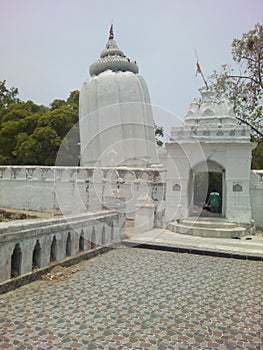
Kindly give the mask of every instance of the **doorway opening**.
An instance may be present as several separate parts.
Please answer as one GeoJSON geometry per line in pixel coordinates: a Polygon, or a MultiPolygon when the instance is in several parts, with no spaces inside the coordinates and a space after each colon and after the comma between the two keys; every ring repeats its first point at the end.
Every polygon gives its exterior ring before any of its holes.
{"type": "Polygon", "coordinates": [[[224,216],[223,199],[224,199],[223,178],[223,171],[209,171],[207,172],[195,172],[194,177],[194,184],[193,207],[193,211],[198,215],[208,217],[214,216],[216,217],[220,217],[224,216]],[[218,192],[220,199],[218,208],[216,214],[211,209],[211,203],[209,203],[209,196],[211,192],[218,192]]]}
{"type": "Polygon", "coordinates": [[[41,251],[41,247],[38,239],[37,241],[34,248],[32,258],[32,270],[34,270],[38,268],[40,268],[41,264],[41,254],[40,256],[41,251]]]}
{"type": "Polygon", "coordinates": [[[50,251],[50,262],[56,261],[57,259],[57,241],[55,236],[53,236],[53,238],[50,251]]]}
{"type": "Polygon", "coordinates": [[[79,251],[84,251],[85,242],[84,237],[84,232],[82,228],[80,235],[79,242],[79,251]]]}
{"type": "Polygon", "coordinates": [[[71,234],[72,233],[68,232],[66,244],[66,256],[71,256],[72,254],[72,243],[71,234]]]}
{"type": "Polygon", "coordinates": [[[94,226],[92,230],[91,241],[91,249],[97,248],[96,247],[96,239],[95,230],[94,226]]]}
{"type": "Polygon", "coordinates": [[[16,244],[11,257],[11,278],[14,278],[21,275],[22,254],[21,248],[19,243],[16,244]]]}

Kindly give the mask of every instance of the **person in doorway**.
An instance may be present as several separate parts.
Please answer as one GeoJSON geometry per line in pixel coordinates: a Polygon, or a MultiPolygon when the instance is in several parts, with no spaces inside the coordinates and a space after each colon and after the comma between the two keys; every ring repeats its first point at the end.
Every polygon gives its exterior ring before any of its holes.
{"type": "Polygon", "coordinates": [[[208,199],[208,203],[210,206],[212,214],[213,213],[217,213],[219,212],[220,202],[220,197],[219,193],[215,190],[213,190],[210,194],[208,199]]]}

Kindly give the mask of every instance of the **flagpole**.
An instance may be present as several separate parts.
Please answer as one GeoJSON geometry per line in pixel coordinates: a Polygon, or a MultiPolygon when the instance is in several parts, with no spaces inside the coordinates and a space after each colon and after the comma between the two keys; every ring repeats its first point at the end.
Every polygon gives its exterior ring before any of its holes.
{"type": "Polygon", "coordinates": [[[199,73],[201,74],[203,80],[207,90],[209,90],[209,88],[207,82],[203,73],[201,69],[200,64],[198,58],[196,49],[195,48],[195,53],[197,64],[196,62],[197,68],[196,74],[199,73]]]}

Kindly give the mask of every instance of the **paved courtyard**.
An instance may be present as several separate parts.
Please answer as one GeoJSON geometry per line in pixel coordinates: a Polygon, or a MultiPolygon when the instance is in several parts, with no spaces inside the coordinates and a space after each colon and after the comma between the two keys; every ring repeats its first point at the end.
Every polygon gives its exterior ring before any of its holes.
{"type": "Polygon", "coordinates": [[[80,266],[80,270],[64,280],[44,281],[35,282],[0,296],[0,349],[150,349],[239,349],[258,350],[262,349],[262,332],[263,304],[262,295],[263,275],[262,262],[203,256],[135,248],[119,248],[84,262],[80,266]]]}

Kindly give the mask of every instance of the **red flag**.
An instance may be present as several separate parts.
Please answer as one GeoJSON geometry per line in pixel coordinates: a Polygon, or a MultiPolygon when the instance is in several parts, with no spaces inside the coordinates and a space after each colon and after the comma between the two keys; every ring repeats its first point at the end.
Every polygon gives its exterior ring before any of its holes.
{"type": "Polygon", "coordinates": [[[201,73],[201,68],[198,61],[197,60],[196,67],[197,67],[196,70],[196,76],[199,72],[201,75],[202,71],[201,73]]]}

